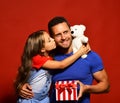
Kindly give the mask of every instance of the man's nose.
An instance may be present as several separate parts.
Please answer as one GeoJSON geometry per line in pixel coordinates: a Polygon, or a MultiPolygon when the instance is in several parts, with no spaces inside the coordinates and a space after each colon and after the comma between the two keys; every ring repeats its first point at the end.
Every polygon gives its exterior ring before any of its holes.
{"type": "Polygon", "coordinates": [[[63,33],[61,36],[62,39],[65,39],[65,35],[63,33]]]}

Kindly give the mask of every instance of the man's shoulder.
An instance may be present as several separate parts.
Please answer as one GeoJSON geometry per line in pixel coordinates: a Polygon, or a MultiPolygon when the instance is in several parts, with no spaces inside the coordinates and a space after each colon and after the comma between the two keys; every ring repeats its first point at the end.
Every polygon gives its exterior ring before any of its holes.
{"type": "Polygon", "coordinates": [[[87,54],[90,56],[98,56],[100,55],[96,52],[92,50],[87,54]]]}
{"type": "Polygon", "coordinates": [[[93,62],[91,61],[97,62],[98,61],[102,61],[102,59],[100,55],[94,51],[90,51],[88,54],[87,59],[88,61],[93,62]]]}

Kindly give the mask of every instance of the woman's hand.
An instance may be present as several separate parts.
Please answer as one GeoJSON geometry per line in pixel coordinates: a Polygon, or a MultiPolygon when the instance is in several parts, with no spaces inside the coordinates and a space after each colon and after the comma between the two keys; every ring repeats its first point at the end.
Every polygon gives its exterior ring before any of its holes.
{"type": "Polygon", "coordinates": [[[87,54],[91,49],[89,43],[85,44],[87,45],[82,45],[79,50],[82,52],[82,55],[87,54]]]}

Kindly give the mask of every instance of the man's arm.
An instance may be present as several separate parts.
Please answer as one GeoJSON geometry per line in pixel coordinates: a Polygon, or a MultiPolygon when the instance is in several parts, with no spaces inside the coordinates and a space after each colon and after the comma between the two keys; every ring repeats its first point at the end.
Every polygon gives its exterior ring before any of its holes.
{"type": "Polygon", "coordinates": [[[29,99],[33,97],[34,95],[33,91],[32,93],[32,89],[31,86],[27,83],[26,83],[20,88],[19,89],[19,95],[24,98],[29,99]]]}
{"type": "Polygon", "coordinates": [[[83,93],[86,93],[84,92],[89,93],[94,93],[98,94],[101,93],[105,93],[109,92],[110,88],[110,85],[107,74],[105,70],[105,69],[102,70],[97,72],[93,74],[94,77],[97,83],[93,85],[84,85],[84,84],[80,82],[81,84],[80,83],[81,88],[79,94],[78,98],[79,97],[81,97],[83,93]]]}
{"type": "Polygon", "coordinates": [[[93,74],[94,77],[97,82],[97,84],[96,85],[88,86],[87,92],[88,91],[90,93],[104,93],[109,92],[110,88],[110,85],[107,74],[105,70],[105,69],[102,70],[97,72],[93,74]]]}

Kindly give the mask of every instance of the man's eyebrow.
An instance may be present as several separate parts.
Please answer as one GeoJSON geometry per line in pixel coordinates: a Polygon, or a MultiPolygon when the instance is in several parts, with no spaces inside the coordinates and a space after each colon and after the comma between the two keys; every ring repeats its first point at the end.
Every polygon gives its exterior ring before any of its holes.
{"type": "Polygon", "coordinates": [[[54,34],[56,35],[60,35],[62,33],[56,33],[58,34],[54,34]]]}
{"type": "Polygon", "coordinates": [[[62,33],[67,32],[68,32],[68,30],[66,30],[62,33]]]}

